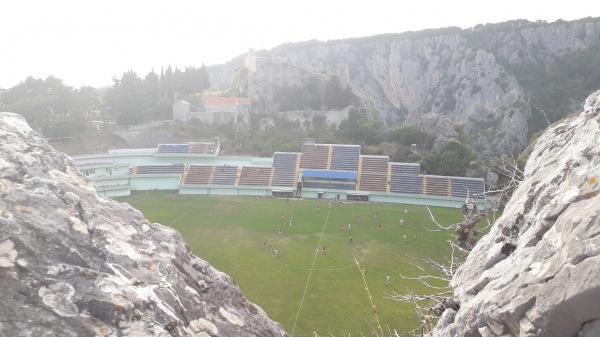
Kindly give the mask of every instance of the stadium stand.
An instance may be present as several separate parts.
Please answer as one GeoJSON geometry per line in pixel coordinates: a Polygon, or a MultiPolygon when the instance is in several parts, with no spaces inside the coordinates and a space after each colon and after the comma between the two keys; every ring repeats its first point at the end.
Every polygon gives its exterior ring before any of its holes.
{"type": "Polygon", "coordinates": [[[218,144],[214,143],[202,142],[192,142],[194,143],[189,143],[189,153],[194,154],[215,154],[217,150],[218,144]]]}
{"type": "Polygon", "coordinates": [[[168,174],[170,173],[181,174],[184,172],[185,166],[181,164],[170,164],[166,165],[162,164],[163,165],[138,165],[134,171],[137,175],[146,174],[168,174]]]}
{"type": "Polygon", "coordinates": [[[82,171],[102,181],[99,185],[106,193],[107,187],[123,185],[123,175],[129,175],[126,189],[121,188],[110,196],[128,195],[131,190],[180,188],[180,193],[191,194],[222,194],[255,195],[257,190],[264,194],[282,197],[317,197],[336,195],[347,200],[405,202],[413,196],[418,196],[419,203],[425,201],[444,206],[451,202],[464,200],[467,196],[484,200],[485,185],[483,179],[475,178],[421,175],[419,163],[389,163],[389,156],[361,155],[361,145],[329,144],[316,144],[312,138],[303,139],[302,152],[274,152],[272,158],[231,158],[224,156],[214,163],[219,151],[219,140],[215,137],[214,142],[191,142],[187,144],[159,144],[157,149],[128,149],[110,153],[107,157],[81,157],[78,164],[82,171]],[[164,163],[167,157],[177,158],[181,163],[164,163]],[[129,161],[128,154],[136,155],[136,165],[129,161]],[[158,152],[164,153],[164,158],[155,158],[158,152]],[[152,175],[158,176],[154,184],[152,175]],[[96,173],[106,171],[106,175],[96,173]],[[109,176],[118,170],[114,177],[109,176]]]}
{"type": "Polygon", "coordinates": [[[157,149],[158,153],[165,154],[185,154],[189,153],[189,144],[158,144],[158,148],[157,149]]]}
{"type": "Polygon", "coordinates": [[[450,176],[451,184],[451,196],[456,197],[461,197],[465,198],[468,196],[481,195],[484,191],[484,187],[483,180],[479,178],[452,177],[451,177],[450,176]]]}
{"type": "Polygon", "coordinates": [[[332,152],[331,161],[329,169],[334,170],[358,171],[360,151],[361,148],[360,145],[342,145],[336,144],[332,146],[332,152]]]}
{"type": "Polygon", "coordinates": [[[388,166],[389,156],[381,156],[361,155],[360,158],[362,163],[360,166],[359,190],[364,191],[371,191],[386,192],[389,179],[388,178],[388,166]]]}
{"type": "Polygon", "coordinates": [[[216,168],[212,165],[190,165],[187,172],[182,180],[184,184],[210,184],[212,179],[213,174],[216,168]]]}
{"type": "Polygon", "coordinates": [[[427,195],[446,196],[450,196],[450,189],[451,187],[450,182],[450,178],[445,176],[439,176],[425,175],[424,178],[424,194],[427,195]]]}
{"type": "Polygon", "coordinates": [[[238,167],[236,166],[222,165],[224,166],[217,166],[212,180],[212,184],[217,185],[235,185],[238,177],[238,167]]]}
{"type": "Polygon", "coordinates": [[[289,187],[294,187],[296,183],[296,177],[298,162],[300,155],[299,153],[295,153],[275,152],[273,156],[273,172],[272,186],[289,187]]]}
{"type": "Polygon", "coordinates": [[[327,144],[312,144],[308,145],[304,144],[303,146],[300,165],[300,168],[305,169],[328,169],[328,165],[330,161],[330,151],[331,145],[327,144]]]}
{"type": "Polygon", "coordinates": [[[238,185],[255,186],[270,186],[271,179],[272,167],[264,166],[244,166],[242,169],[239,180],[238,185]]]}
{"type": "Polygon", "coordinates": [[[395,163],[393,162],[389,164],[393,167],[391,168],[392,172],[392,175],[419,175],[420,173],[420,164],[416,163],[395,163]]]}

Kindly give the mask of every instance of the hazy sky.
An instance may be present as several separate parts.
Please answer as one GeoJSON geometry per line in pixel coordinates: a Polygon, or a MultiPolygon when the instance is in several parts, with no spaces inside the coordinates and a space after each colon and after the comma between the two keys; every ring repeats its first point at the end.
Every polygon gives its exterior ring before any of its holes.
{"type": "Polygon", "coordinates": [[[45,78],[50,74],[62,79],[65,84],[77,87],[83,85],[100,86],[112,84],[112,76],[120,77],[124,71],[132,69],[142,77],[153,68],[158,74],[162,65],[180,66],[222,64],[250,49],[269,49],[282,43],[304,41],[313,39],[326,40],[453,26],[468,28],[480,23],[494,23],[517,19],[554,21],[558,19],[571,20],[592,16],[600,16],[600,7],[587,0],[553,1],[514,0],[476,1],[454,0],[293,0],[95,0],[0,0],[0,88],[11,88],[30,75],[36,78],[45,78]]]}

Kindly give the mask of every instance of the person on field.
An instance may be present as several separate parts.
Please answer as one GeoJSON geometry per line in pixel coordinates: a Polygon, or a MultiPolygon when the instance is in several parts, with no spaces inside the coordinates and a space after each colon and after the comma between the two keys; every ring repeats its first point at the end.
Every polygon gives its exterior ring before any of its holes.
{"type": "Polygon", "coordinates": [[[391,283],[391,279],[389,273],[386,277],[386,286],[389,286],[391,283]]]}
{"type": "Polygon", "coordinates": [[[267,249],[267,245],[266,241],[264,241],[263,246],[263,250],[266,250],[267,249]]]}
{"type": "Polygon", "coordinates": [[[325,244],[322,249],[323,255],[326,255],[326,250],[327,252],[325,244]]]}
{"type": "Polygon", "coordinates": [[[403,236],[404,242],[408,241],[407,240],[407,237],[405,233],[403,236]]]}
{"type": "Polygon", "coordinates": [[[349,239],[349,243],[352,244],[353,242],[352,235],[350,235],[349,239]]]}
{"type": "Polygon", "coordinates": [[[379,223],[378,226],[378,231],[381,231],[382,227],[381,223],[379,223]]]}
{"type": "Polygon", "coordinates": [[[274,257],[277,257],[278,255],[278,251],[276,247],[273,251],[274,257]]]}
{"type": "Polygon", "coordinates": [[[290,228],[292,225],[292,220],[290,217],[289,224],[290,228]]]}

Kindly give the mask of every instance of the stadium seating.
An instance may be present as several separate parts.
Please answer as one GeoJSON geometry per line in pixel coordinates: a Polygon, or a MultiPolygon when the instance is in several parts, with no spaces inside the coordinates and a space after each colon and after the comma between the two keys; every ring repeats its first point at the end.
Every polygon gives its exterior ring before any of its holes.
{"type": "Polygon", "coordinates": [[[327,144],[312,144],[308,145],[303,145],[302,153],[301,157],[300,168],[305,169],[328,169],[329,158],[331,145],[327,144]]]}
{"type": "Polygon", "coordinates": [[[274,170],[272,182],[271,186],[294,187],[296,183],[296,169],[298,162],[299,157],[299,153],[293,153],[275,152],[273,156],[273,170],[274,170]]]}
{"type": "Polygon", "coordinates": [[[390,163],[391,169],[390,192],[396,193],[423,194],[423,176],[419,175],[420,165],[413,163],[390,163]]]}
{"type": "Polygon", "coordinates": [[[451,195],[454,197],[461,197],[466,198],[467,196],[480,195],[484,192],[484,187],[483,180],[479,178],[452,177],[451,177],[450,176],[451,184],[451,195]]]}
{"type": "Polygon", "coordinates": [[[272,167],[262,166],[263,167],[253,166],[246,166],[242,168],[238,185],[255,186],[270,186],[272,167]]]}
{"type": "Polygon", "coordinates": [[[332,146],[332,156],[330,165],[329,169],[334,170],[358,171],[359,158],[361,146],[359,145],[340,145],[336,144],[332,146]]]}
{"type": "Polygon", "coordinates": [[[426,175],[424,178],[424,195],[446,196],[450,196],[450,178],[445,176],[439,176],[426,175]]]}
{"type": "Polygon", "coordinates": [[[211,178],[214,172],[215,167],[212,165],[190,165],[186,175],[185,175],[183,180],[183,184],[211,184],[211,178]]]}
{"type": "Polygon", "coordinates": [[[169,174],[173,173],[178,174],[182,174],[186,166],[178,164],[159,164],[157,165],[137,165],[135,172],[137,175],[146,174],[169,174]]]}
{"type": "Polygon", "coordinates": [[[189,153],[189,145],[187,144],[158,144],[158,153],[166,154],[173,153],[189,153]]]}
{"type": "Polygon", "coordinates": [[[213,185],[235,185],[238,173],[238,166],[223,165],[221,166],[216,166],[212,182],[213,185]]]}
{"type": "Polygon", "coordinates": [[[189,153],[194,154],[215,154],[218,145],[216,143],[200,142],[192,142],[194,143],[189,143],[189,153]]]}
{"type": "Polygon", "coordinates": [[[364,191],[371,191],[386,192],[389,179],[388,178],[388,166],[389,156],[377,156],[361,155],[362,163],[360,171],[359,186],[359,190],[364,191]]]}

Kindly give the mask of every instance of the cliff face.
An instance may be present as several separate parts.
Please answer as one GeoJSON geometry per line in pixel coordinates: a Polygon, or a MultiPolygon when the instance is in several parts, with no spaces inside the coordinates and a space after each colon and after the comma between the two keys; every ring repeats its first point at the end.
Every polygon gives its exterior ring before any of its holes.
{"type": "MultiPolygon", "coordinates": [[[[534,123],[543,127],[545,120],[541,111],[532,111],[532,90],[549,83],[539,79],[540,85],[530,83],[523,75],[525,68],[536,76],[543,76],[551,65],[561,58],[597,48],[600,41],[600,20],[590,20],[586,22],[539,24],[517,21],[495,29],[484,26],[466,30],[449,28],[435,31],[323,42],[311,41],[304,43],[283,45],[261,54],[284,59],[292,65],[337,75],[358,95],[382,111],[382,117],[391,126],[407,121],[411,123],[427,112],[447,117],[453,124],[464,124],[472,137],[472,146],[480,153],[487,155],[510,152],[519,153],[528,143],[529,127],[535,119],[544,119],[534,123]]],[[[259,101],[265,97],[261,95],[272,81],[282,81],[283,72],[274,71],[281,65],[256,70],[257,81],[251,84],[248,92],[252,98],[259,101]]],[[[565,95],[571,88],[565,87],[562,91],[565,95]]],[[[573,97],[560,97],[566,101],[573,97]]],[[[592,91],[587,91],[580,101],[592,91]]],[[[215,76],[223,74],[215,71],[215,76]]]]}
{"type": "Polygon", "coordinates": [[[192,254],[178,232],[159,224],[149,223],[140,212],[127,205],[97,196],[91,180],[80,174],[70,158],[54,150],[32,130],[19,115],[0,112],[0,285],[0,336],[280,336],[287,336],[281,326],[269,319],[261,308],[245,299],[231,278],[192,254]]]}
{"type": "Polygon", "coordinates": [[[600,215],[600,90],[588,98],[583,113],[553,126],[539,138],[525,168],[525,177],[489,234],[482,238],[453,277],[454,299],[461,304],[458,312],[449,309],[444,312],[434,332],[435,336],[571,336],[583,337],[600,336],[600,215]]]}

